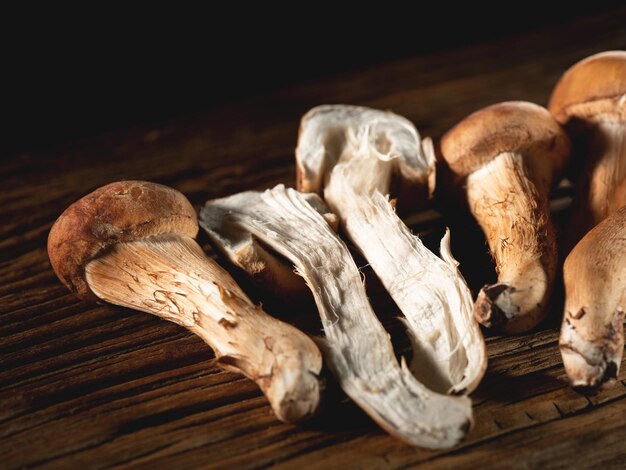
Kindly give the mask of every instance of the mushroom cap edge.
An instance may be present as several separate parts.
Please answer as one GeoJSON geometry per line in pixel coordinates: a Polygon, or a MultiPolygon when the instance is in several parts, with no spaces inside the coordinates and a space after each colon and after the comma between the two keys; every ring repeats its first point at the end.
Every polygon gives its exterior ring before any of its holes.
{"type": "Polygon", "coordinates": [[[47,245],[49,258],[55,273],[66,287],[80,298],[95,299],[95,295],[88,286],[85,279],[85,266],[105,250],[118,243],[132,242],[156,235],[171,233],[195,237],[198,231],[198,225],[195,210],[183,194],[169,187],[154,183],[142,181],[121,181],[105,185],[88,194],[68,207],[55,222],[50,231],[47,245]]]}

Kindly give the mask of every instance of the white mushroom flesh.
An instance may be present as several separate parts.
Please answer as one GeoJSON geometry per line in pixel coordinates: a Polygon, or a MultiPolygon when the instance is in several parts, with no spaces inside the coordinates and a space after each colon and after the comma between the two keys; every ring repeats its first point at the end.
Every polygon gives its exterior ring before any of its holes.
{"type": "Polygon", "coordinates": [[[486,370],[486,349],[480,328],[473,318],[473,303],[471,294],[450,252],[448,232],[441,242],[441,259],[427,249],[399,218],[388,198],[392,177],[398,174],[428,183],[434,171],[434,153],[430,139],[422,141],[413,125],[405,119],[391,113],[346,106],[324,106],[311,111],[304,117],[296,155],[304,181],[310,178],[311,184],[301,185],[316,191],[320,172],[324,173],[326,182],[324,197],[329,206],[339,217],[346,233],[368,261],[393,299],[407,319],[409,330],[414,340],[414,354],[410,369],[421,382],[439,392],[468,393],[476,388],[486,370]]]}
{"type": "Polygon", "coordinates": [[[415,379],[403,360],[398,364],[389,336],[370,306],[359,271],[346,246],[319,212],[321,200],[314,209],[302,194],[280,185],[263,193],[247,192],[208,202],[200,213],[200,224],[233,262],[238,263],[240,259],[239,253],[258,240],[290,260],[311,289],[317,305],[326,336],[323,348],[327,362],[345,392],[389,433],[413,445],[431,448],[447,448],[455,445],[464,437],[470,427],[472,413],[470,400],[465,397],[448,396],[431,391],[415,379]]]}

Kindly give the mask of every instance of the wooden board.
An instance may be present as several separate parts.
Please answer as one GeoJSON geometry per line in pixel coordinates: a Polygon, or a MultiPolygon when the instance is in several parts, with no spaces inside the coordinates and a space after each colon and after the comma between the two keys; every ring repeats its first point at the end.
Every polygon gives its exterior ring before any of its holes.
{"type": "MultiPolygon", "coordinates": [[[[56,279],[47,260],[46,238],[52,223],[65,207],[102,184],[121,179],[146,179],[170,185],[185,193],[197,207],[205,200],[252,188],[262,189],[278,183],[294,184],[293,154],[300,115],[315,104],[340,102],[392,109],[413,121],[423,135],[437,137],[466,114],[487,104],[519,98],[545,104],[553,85],[567,66],[596,51],[626,47],[625,9],[542,31],[528,33],[495,42],[400,60],[297,86],[154,127],[129,129],[42,151],[16,155],[1,162],[0,231],[0,467],[97,468],[132,465],[171,468],[205,466],[220,468],[240,467],[397,468],[425,463],[428,468],[466,467],[509,468],[593,467],[622,469],[626,462],[626,366],[613,387],[588,397],[568,388],[557,347],[559,305],[555,306],[552,319],[530,334],[512,337],[488,336],[489,368],[484,382],[474,396],[476,423],[468,439],[455,450],[435,452],[411,448],[386,435],[356,407],[336,393],[325,414],[312,423],[296,427],[278,422],[254,383],[214,366],[211,350],[186,330],[151,316],[111,306],[90,304],[74,299],[56,279]]],[[[409,354],[408,344],[390,301],[373,282],[371,296],[400,354],[409,354]]],[[[309,332],[319,334],[319,324],[311,307],[287,308],[253,290],[251,294],[309,332]]],[[[446,222],[436,218],[422,223],[419,215],[410,219],[414,228],[433,243],[446,222]]],[[[456,251],[485,252],[484,241],[457,235],[456,251]]],[[[476,286],[486,268],[465,263],[461,267],[476,286]]]]}

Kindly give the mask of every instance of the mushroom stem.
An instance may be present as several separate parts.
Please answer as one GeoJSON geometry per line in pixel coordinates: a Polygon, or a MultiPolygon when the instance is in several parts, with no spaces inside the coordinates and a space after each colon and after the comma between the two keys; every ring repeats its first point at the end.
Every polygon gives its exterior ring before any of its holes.
{"type": "Polygon", "coordinates": [[[464,191],[470,210],[482,228],[496,263],[498,282],[481,289],[474,307],[474,316],[487,327],[495,327],[507,333],[520,333],[535,327],[546,315],[556,267],[557,257],[555,235],[550,216],[548,199],[551,186],[557,181],[569,157],[570,141],[558,123],[545,108],[526,102],[505,102],[489,106],[467,116],[443,136],[441,142],[441,154],[450,172],[450,179],[464,191]]]}
{"type": "Polygon", "coordinates": [[[581,60],[565,72],[552,92],[549,107],[554,117],[566,127],[577,147],[582,172],[578,178],[578,191],[575,198],[564,253],[569,253],[563,266],[565,287],[565,310],[561,330],[560,347],[566,371],[573,386],[596,387],[614,380],[618,373],[624,345],[623,325],[626,296],[626,206],[626,98],[626,51],[615,50],[598,53],[581,60]]]}
{"type": "Polygon", "coordinates": [[[301,188],[322,190],[329,207],[338,215],[344,231],[366,259],[406,318],[414,349],[411,370],[420,382],[440,393],[469,393],[477,387],[486,369],[486,349],[480,328],[473,319],[471,294],[450,252],[448,235],[441,241],[441,259],[426,248],[401,220],[387,196],[394,182],[411,190],[414,206],[424,205],[434,184],[434,151],[431,139],[422,140],[411,122],[393,113],[351,106],[336,105],[315,107],[303,117],[296,156],[300,175],[299,184],[301,188]]]}
{"type": "Polygon", "coordinates": [[[403,360],[400,365],[395,356],[389,336],[375,315],[367,298],[360,273],[343,241],[336,235],[322,215],[310,205],[302,194],[280,185],[263,193],[247,192],[208,202],[200,213],[200,223],[214,241],[221,246],[234,262],[240,264],[239,250],[245,250],[257,239],[292,261],[300,275],[304,277],[314,296],[327,338],[321,345],[330,368],[346,393],[388,432],[410,444],[430,448],[448,448],[458,443],[470,429],[472,412],[469,398],[442,395],[431,391],[413,377],[403,360]]]}
{"type": "Polygon", "coordinates": [[[496,284],[484,286],[479,293],[474,309],[474,314],[481,323],[488,327],[501,327],[508,332],[520,332],[532,328],[541,317],[549,299],[556,270],[557,256],[554,232],[549,217],[549,184],[552,178],[550,165],[528,165],[521,154],[504,152],[467,177],[467,196],[470,209],[484,231],[491,252],[495,260],[499,280],[496,284]]]}
{"type": "Polygon", "coordinates": [[[329,207],[340,216],[343,229],[367,260],[396,304],[405,316],[413,347],[413,356],[410,368],[418,380],[428,387],[441,393],[469,393],[477,387],[486,369],[486,348],[478,325],[472,318],[473,299],[450,251],[448,230],[441,242],[442,259],[429,251],[399,218],[388,198],[375,189],[368,191],[366,182],[357,183],[354,178],[374,174],[379,176],[389,169],[389,161],[372,156],[371,158],[355,159],[335,167],[324,194],[329,207]],[[365,190],[366,194],[356,192],[353,188],[365,190]]]}
{"type": "Polygon", "coordinates": [[[316,413],[320,403],[320,384],[318,378],[322,366],[320,351],[309,337],[295,328],[269,316],[251,302],[226,271],[205,255],[194,239],[198,229],[195,210],[182,194],[170,188],[152,183],[137,181],[123,181],[102,187],[70,206],[53,225],[48,240],[48,251],[53,268],[63,283],[81,298],[101,300],[150,313],[188,328],[199,336],[215,350],[218,364],[225,368],[240,372],[255,381],[267,396],[278,418],[287,422],[301,421],[316,413]]]}
{"type": "MultiPolygon", "coordinates": [[[[621,195],[616,193],[616,189],[626,178],[626,130],[624,122],[617,121],[608,116],[598,116],[587,124],[591,126],[585,133],[585,139],[581,141],[581,148],[584,153],[585,162],[580,187],[573,205],[572,218],[568,233],[568,247],[570,248],[591,228],[621,207],[621,195]]],[[[622,99],[626,104],[626,94],[622,99]]]]}
{"type": "Polygon", "coordinates": [[[626,205],[593,229],[579,242],[566,259],[564,266],[564,277],[566,298],[559,345],[566,371],[572,385],[578,387],[595,387],[616,379],[620,367],[624,346],[624,313],[626,306],[626,205]]]}
{"type": "Polygon", "coordinates": [[[153,237],[139,241],[115,245],[108,253],[89,262],[86,267],[86,279],[92,291],[101,299],[111,303],[150,313],[188,328],[204,340],[215,352],[217,361],[221,366],[241,373],[257,383],[269,400],[278,418],[287,422],[298,421],[313,414],[318,409],[319,385],[317,377],[321,368],[319,354],[311,340],[293,328],[269,316],[251,302],[225,270],[205,256],[198,244],[189,237],[167,235],[153,237]]]}

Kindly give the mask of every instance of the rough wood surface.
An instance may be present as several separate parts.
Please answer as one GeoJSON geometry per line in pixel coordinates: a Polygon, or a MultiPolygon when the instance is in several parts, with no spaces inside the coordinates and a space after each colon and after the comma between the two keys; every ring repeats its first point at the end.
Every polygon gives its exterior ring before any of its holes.
{"type": "MultiPolygon", "coordinates": [[[[300,116],[315,104],[341,102],[391,109],[414,122],[423,135],[437,137],[466,114],[487,104],[516,98],[546,104],[551,89],[562,71],[581,58],[601,50],[626,46],[626,10],[622,10],[589,18],[570,24],[480,45],[401,60],[298,86],[155,127],[130,129],[42,151],[15,155],[1,162],[0,229],[0,466],[8,468],[39,466],[53,468],[137,466],[243,468],[267,466],[337,468],[398,468],[426,464],[427,468],[471,467],[547,468],[559,466],[621,468],[626,460],[626,366],[614,387],[587,396],[568,388],[557,345],[560,306],[553,308],[552,317],[532,333],[513,337],[488,336],[489,368],[482,386],[474,393],[476,424],[467,441],[452,451],[433,452],[412,448],[386,435],[345,398],[315,422],[300,427],[277,421],[255,383],[214,366],[212,353],[201,340],[180,327],[145,314],[106,305],[94,305],[77,300],[56,280],[48,261],[45,246],[50,225],[66,206],[96,187],[118,179],[145,179],[167,184],[185,193],[197,207],[206,200],[247,189],[262,189],[278,183],[294,184],[294,150],[300,116]]],[[[487,279],[476,253],[487,251],[472,222],[453,232],[453,250],[474,289],[487,279]]],[[[408,342],[391,303],[365,267],[374,304],[400,353],[408,355],[408,342]]],[[[249,293],[311,333],[320,332],[309,306],[284,306],[248,289],[249,293]]],[[[408,219],[431,245],[442,234],[444,223],[429,212],[408,219]]]]}

